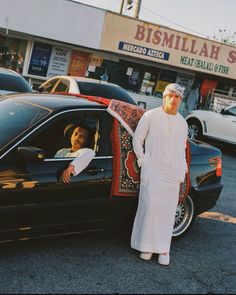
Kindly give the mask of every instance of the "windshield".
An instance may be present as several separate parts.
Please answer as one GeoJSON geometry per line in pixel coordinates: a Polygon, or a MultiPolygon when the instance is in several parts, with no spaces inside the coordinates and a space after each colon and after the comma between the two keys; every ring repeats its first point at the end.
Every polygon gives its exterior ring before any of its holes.
{"type": "Polygon", "coordinates": [[[227,113],[231,115],[236,116],[236,107],[232,107],[228,109],[227,112],[227,113]]]}
{"type": "Polygon", "coordinates": [[[46,109],[34,104],[34,105],[25,102],[12,99],[7,99],[0,101],[0,150],[12,140],[28,129],[33,125],[49,114],[51,110],[46,109]]]}
{"type": "Polygon", "coordinates": [[[0,90],[3,90],[9,92],[32,92],[32,90],[24,78],[20,76],[16,76],[5,74],[0,73],[0,90]]]}
{"type": "Polygon", "coordinates": [[[111,99],[115,99],[137,105],[134,101],[129,95],[123,88],[111,85],[102,84],[98,83],[84,82],[77,81],[80,91],[81,94],[88,95],[97,96],[106,98],[111,99]]]}

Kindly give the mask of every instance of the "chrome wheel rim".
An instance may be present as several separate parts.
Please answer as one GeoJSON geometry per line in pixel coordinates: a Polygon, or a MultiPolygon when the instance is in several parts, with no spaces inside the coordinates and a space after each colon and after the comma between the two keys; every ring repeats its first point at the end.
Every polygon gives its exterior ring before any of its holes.
{"type": "Polygon", "coordinates": [[[196,139],[198,135],[198,132],[199,134],[198,128],[195,124],[191,124],[190,126],[189,124],[188,131],[188,137],[191,139],[196,139]]]}
{"type": "Polygon", "coordinates": [[[179,204],[178,205],[175,216],[175,222],[173,231],[172,235],[176,237],[181,235],[182,234],[187,230],[190,225],[194,215],[194,205],[192,200],[189,195],[183,203],[179,204]]]}

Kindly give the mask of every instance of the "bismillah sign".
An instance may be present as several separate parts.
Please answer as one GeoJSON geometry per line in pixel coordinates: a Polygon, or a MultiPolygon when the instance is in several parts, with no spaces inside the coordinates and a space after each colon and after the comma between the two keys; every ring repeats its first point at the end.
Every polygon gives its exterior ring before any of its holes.
{"type": "Polygon", "coordinates": [[[143,59],[153,60],[155,62],[162,63],[196,71],[204,72],[233,79],[236,77],[236,48],[228,45],[181,32],[123,16],[108,12],[106,16],[101,45],[101,49],[133,56],[139,57],[143,59]]]}

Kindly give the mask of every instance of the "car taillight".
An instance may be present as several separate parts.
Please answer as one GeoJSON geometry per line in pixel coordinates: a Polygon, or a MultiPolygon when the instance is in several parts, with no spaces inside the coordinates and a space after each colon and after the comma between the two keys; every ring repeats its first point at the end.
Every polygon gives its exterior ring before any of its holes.
{"type": "Polygon", "coordinates": [[[209,159],[210,165],[215,167],[216,169],[216,176],[222,176],[222,161],[220,156],[216,157],[214,157],[209,159]]]}

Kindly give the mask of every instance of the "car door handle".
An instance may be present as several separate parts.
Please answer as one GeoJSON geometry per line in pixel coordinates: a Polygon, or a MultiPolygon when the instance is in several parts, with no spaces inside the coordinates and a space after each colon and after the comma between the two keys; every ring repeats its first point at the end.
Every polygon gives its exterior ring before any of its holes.
{"type": "Polygon", "coordinates": [[[89,174],[96,174],[102,172],[104,172],[104,168],[90,168],[92,169],[87,169],[85,172],[89,174]]]}
{"type": "Polygon", "coordinates": [[[231,121],[234,123],[236,123],[236,121],[231,121]]]}

